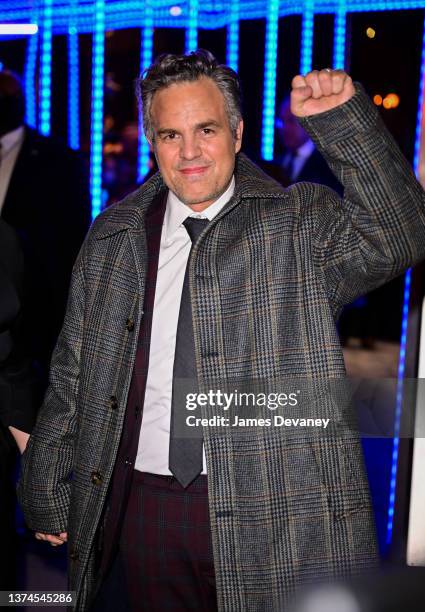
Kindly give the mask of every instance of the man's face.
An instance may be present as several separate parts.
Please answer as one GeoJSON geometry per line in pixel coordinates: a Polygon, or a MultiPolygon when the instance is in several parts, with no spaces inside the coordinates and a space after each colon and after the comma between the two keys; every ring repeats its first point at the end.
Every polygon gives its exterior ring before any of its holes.
{"type": "Polygon", "coordinates": [[[227,189],[233,173],[235,162],[235,154],[240,150],[243,126],[243,121],[240,122],[235,140],[231,132],[226,112],[224,98],[218,87],[211,79],[203,77],[196,81],[174,84],[157,92],[154,96],[151,107],[151,115],[154,131],[154,149],[160,171],[166,184],[179,198],[194,211],[201,211],[208,207],[227,189]]]}

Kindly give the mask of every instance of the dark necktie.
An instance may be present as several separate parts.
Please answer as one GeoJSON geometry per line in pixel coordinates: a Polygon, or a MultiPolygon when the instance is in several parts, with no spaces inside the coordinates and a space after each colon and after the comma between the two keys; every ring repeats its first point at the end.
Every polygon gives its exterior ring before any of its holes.
{"type": "MultiPolygon", "coordinates": [[[[185,395],[181,388],[185,381],[194,382],[196,378],[195,353],[191,304],[190,298],[188,268],[189,260],[188,260],[183,285],[177,329],[173,375],[173,387],[171,413],[170,444],[169,451],[169,469],[183,487],[187,487],[202,471],[202,454],[203,438],[198,430],[196,437],[181,436],[181,432],[185,431],[185,420],[189,413],[183,404],[185,395]]],[[[201,233],[208,223],[208,219],[204,219],[188,217],[183,223],[192,241],[192,248],[201,233]]]]}

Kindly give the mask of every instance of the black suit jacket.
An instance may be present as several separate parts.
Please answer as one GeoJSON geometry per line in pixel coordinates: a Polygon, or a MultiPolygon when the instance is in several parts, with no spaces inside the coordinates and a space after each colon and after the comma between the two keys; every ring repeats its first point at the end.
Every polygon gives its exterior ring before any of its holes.
{"type": "MultiPolygon", "coordinates": [[[[331,188],[343,197],[343,187],[332,172],[324,158],[317,149],[314,149],[302,168],[301,171],[294,182],[302,182],[306,181],[325,185],[331,188]]],[[[285,187],[291,185],[292,183],[283,164],[286,152],[281,155],[270,162],[263,160],[257,160],[258,165],[270,176],[276,180],[285,187]]]]}
{"type": "Polygon", "coordinates": [[[23,339],[20,332],[23,279],[23,255],[16,233],[0,218],[0,535],[2,551],[0,558],[0,586],[2,590],[15,588],[15,562],[16,548],[14,519],[16,499],[14,477],[17,448],[7,426],[13,426],[28,433],[32,431],[41,397],[40,390],[30,366],[30,361],[25,354],[23,339]]]}
{"type": "Polygon", "coordinates": [[[30,433],[34,424],[37,410],[41,398],[40,391],[34,374],[31,369],[29,357],[25,350],[25,341],[21,333],[21,317],[23,274],[23,256],[18,239],[13,229],[0,219],[0,421],[3,427],[3,435],[8,425],[16,427],[30,433]]]}
{"type": "Polygon", "coordinates": [[[80,156],[52,138],[45,138],[29,128],[25,128],[25,137],[9,185],[1,215],[17,232],[24,252],[25,270],[23,306],[23,330],[32,356],[36,362],[42,378],[46,379],[50,359],[63,319],[72,267],[90,223],[90,205],[87,173],[80,156]]]}

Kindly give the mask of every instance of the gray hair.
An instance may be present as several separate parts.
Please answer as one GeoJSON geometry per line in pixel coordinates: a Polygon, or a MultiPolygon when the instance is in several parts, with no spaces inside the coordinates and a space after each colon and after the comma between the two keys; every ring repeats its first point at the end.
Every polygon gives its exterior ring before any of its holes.
{"type": "Polygon", "coordinates": [[[236,137],[237,129],[242,118],[241,105],[241,89],[238,75],[234,70],[227,66],[219,64],[213,54],[206,50],[199,49],[186,55],[164,54],[160,55],[151,66],[147,69],[136,82],[136,94],[142,111],[144,132],[148,140],[154,142],[154,133],[151,115],[151,107],[153,98],[156,92],[177,83],[196,81],[200,78],[205,77],[210,78],[218,87],[223,95],[230,128],[235,139],[236,137]]]}

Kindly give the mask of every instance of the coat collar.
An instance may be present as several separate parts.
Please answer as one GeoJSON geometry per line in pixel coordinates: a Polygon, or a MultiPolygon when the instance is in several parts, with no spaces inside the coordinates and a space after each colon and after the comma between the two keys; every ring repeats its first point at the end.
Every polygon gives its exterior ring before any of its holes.
{"type": "MultiPolygon", "coordinates": [[[[124,199],[110,207],[97,218],[93,229],[96,239],[101,239],[125,230],[141,230],[143,226],[143,219],[152,201],[157,197],[166,197],[168,191],[160,173],[158,172],[139,188],[124,199]]],[[[239,153],[236,158],[235,171],[236,188],[233,196],[220,212],[216,219],[221,217],[243,200],[259,198],[282,198],[287,196],[287,190],[266,174],[243,153],[239,153]]]]}

